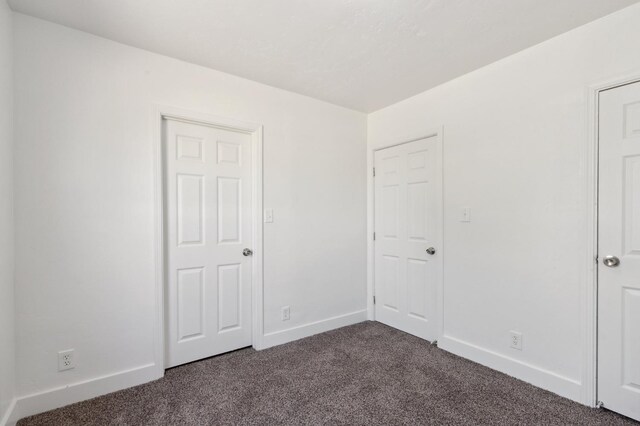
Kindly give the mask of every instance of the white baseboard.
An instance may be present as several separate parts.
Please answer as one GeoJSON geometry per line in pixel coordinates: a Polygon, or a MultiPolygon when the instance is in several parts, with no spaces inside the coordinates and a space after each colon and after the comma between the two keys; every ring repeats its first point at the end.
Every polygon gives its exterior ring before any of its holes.
{"type": "Polygon", "coordinates": [[[367,309],[358,311],[302,325],[288,329],[275,332],[267,333],[263,336],[260,349],[264,349],[293,341],[342,327],[355,324],[361,322],[366,321],[367,317],[367,309]]]}
{"type": "Polygon", "coordinates": [[[577,380],[561,375],[539,367],[507,356],[469,343],[453,337],[445,335],[438,339],[438,347],[444,350],[478,363],[534,385],[580,403],[583,403],[583,392],[581,382],[577,380]]]}
{"type": "MultiPolygon", "coordinates": [[[[164,370],[159,368],[154,364],[148,364],[140,367],[75,383],[62,387],[47,390],[14,399],[2,421],[1,426],[13,426],[19,419],[120,390],[138,385],[161,378],[164,370]]],[[[367,317],[367,311],[363,310],[299,326],[289,329],[263,335],[260,349],[264,349],[342,327],[365,321],[367,317]]]]}
{"type": "MultiPolygon", "coordinates": [[[[4,416],[0,421],[0,426],[12,426],[21,418],[40,413],[74,403],[145,383],[162,377],[162,370],[154,364],[148,364],[140,367],[28,395],[19,397],[13,400],[4,416]]],[[[578,402],[582,403],[582,387],[579,381],[469,343],[453,337],[444,335],[438,340],[438,347],[452,353],[514,377],[578,402]]],[[[367,320],[367,309],[346,314],[280,331],[264,334],[261,350],[367,320]]]]}
{"type": "Polygon", "coordinates": [[[17,398],[12,411],[8,417],[7,425],[10,426],[16,423],[19,419],[74,403],[145,383],[163,377],[155,364],[149,364],[140,367],[75,383],[62,387],[47,390],[17,398]]]}

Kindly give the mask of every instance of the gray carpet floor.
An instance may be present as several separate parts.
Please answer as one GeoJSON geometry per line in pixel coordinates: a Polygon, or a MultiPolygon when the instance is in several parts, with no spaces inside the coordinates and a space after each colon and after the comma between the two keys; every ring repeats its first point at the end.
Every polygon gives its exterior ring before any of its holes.
{"type": "Polygon", "coordinates": [[[606,410],[591,409],[439,349],[420,339],[375,322],[365,322],[259,352],[245,349],[168,370],[163,379],[20,420],[19,426],[44,425],[300,425],[408,425],[427,424],[450,425],[514,424],[609,425],[638,424],[606,410]]]}

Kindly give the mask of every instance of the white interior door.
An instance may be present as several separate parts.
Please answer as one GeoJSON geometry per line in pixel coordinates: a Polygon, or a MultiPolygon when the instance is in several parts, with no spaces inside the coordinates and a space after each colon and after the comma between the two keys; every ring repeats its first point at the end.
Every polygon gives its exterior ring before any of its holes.
{"type": "Polygon", "coordinates": [[[375,317],[378,321],[428,340],[436,339],[438,331],[438,292],[442,266],[441,255],[441,159],[439,138],[435,136],[376,151],[374,160],[375,168],[375,239],[374,243],[375,251],[375,317]]]}
{"type": "Polygon", "coordinates": [[[640,82],[601,92],[600,98],[599,176],[598,289],[598,398],[607,408],[640,421],[640,82]]]}
{"type": "Polygon", "coordinates": [[[252,236],[251,217],[251,136],[245,133],[171,120],[164,120],[166,249],[167,253],[167,368],[251,345],[251,257],[243,255],[244,248],[251,249],[252,236]]]}

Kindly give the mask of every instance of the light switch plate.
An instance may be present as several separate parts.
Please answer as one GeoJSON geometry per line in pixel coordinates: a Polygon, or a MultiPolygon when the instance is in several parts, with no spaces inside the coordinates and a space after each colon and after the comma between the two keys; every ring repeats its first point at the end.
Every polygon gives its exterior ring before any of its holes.
{"type": "Polygon", "coordinates": [[[273,209],[268,208],[270,209],[265,209],[265,213],[264,218],[265,223],[272,223],[273,221],[273,209]]]}

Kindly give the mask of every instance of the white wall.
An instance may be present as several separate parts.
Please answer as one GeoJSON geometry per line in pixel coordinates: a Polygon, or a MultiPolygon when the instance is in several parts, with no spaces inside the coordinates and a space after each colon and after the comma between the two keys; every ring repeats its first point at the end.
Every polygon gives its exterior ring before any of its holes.
{"type": "Polygon", "coordinates": [[[0,425],[13,400],[14,394],[15,350],[14,327],[14,258],[13,239],[14,235],[13,218],[13,85],[12,77],[13,59],[12,13],[5,1],[0,1],[0,425]]]}
{"type": "Polygon", "coordinates": [[[587,86],[636,71],[640,77],[640,5],[636,5],[563,35],[370,115],[368,119],[369,149],[418,137],[439,126],[444,126],[444,278],[445,294],[443,347],[572,398],[587,402],[584,390],[585,358],[583,292],[586,287],[587,207],[586,202],[587,86]],[[509,330],[522,331],[524,350],[520,352],[509,347],[509,330]],[[471,223],[459,223],[460,208],[471,207],[471,223]]]}
{"type": "MultiPolygon", "coordinates": [[[[275,223],[264,225],[265,332],[272,333],[347,314],[346,321],[358,321],[365,317],[366,271],[366,118],[364,114],[162,56],[126,46],[19,14],[15,16],[16,253],[18,393],[23,396],[152,364],[154,360],[155,303],[153,146],[151,112],[154,104],[168,105],[264,125],[264,207],[274,209],[275,223]],[[78,367],[63,373],[57,373],[57,350],[75,348],[78,367]],[[280,307],[286,305],[291,307],[291,321],[280,321],[280,307]]],[[[273,338],[283,340],[299,335],[299,330],[273,338]]]]}

